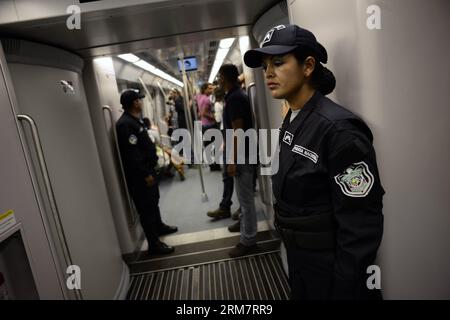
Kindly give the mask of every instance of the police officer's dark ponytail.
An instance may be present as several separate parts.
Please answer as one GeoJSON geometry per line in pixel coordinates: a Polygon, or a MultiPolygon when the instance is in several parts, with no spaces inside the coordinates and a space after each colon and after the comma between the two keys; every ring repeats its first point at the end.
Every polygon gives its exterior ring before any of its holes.
{"type": "Polygon", "coordinates": [[[293,53],[298,62],[302,64],[309,55],[315,58],[316,62],[315,68],[311,76],[311,85],[324,95],[330,94],[334,89],[336,85],[336,80],[333,73],[327,68],[322,65],[317,57],[315,53],[309,50],[299,48],[293,52],[293,53]]]}
{"type": "Polygon", "coordinates": [[[325,67],[320,63],[316,64],[315,69],[312,76],[312,82],[316,89],[324,95],[327,95],[331,93],[334,89],[336,85],[336,80],[333,73],[327,68],[325,67]]]}

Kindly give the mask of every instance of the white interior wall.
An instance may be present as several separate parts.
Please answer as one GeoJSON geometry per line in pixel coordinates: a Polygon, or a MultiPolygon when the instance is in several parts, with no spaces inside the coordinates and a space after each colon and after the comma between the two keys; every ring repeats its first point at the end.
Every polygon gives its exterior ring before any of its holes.
{"type": "Polygon", "coordinates": [[[92,120],[103,171],[116,229],[122,253],[127,254],[132,253],[136,248],[142,235],[142,230],[139,224],[131,224],[133,212],[128,201],[123,177],[118,159],[117,149],[114,143],[114,138],[113,126],[123,113],[123,110],[120,104],[120,97],[117,85],[112,59],[108,57],[98,58],[88,62],[84,72],[84,80],[91,118],[92,120]],[[110,106],[112,113],[112,118],[108,111],[102,109],[103,106],[110,106]]]}
{"type": "Polygon", "coordinates": [[[384,202],[385,230],[382,245],[379,252],[384,297],[388,299],[450,299],[450,293],[450,210],[450,170],[448,166],[450,158],[450,146],[448,129],[450,124],[449,93],[450,76],[448,31],[450,27],[450,2],[443,0],[422,1],[418,0],[346,0],[342,1],[328,0],[289,0],[290,21],[311,30],[328,51],[329,57],[328,67],[333,71],[337,79],[337,88],[330,97],[362,117],[372,129],[382,183],[386,191],[384,202]],[[378,5],[381,10],[381,30],[369,30],[365,24],[369,15],[365,12],[370,5],[378,5]]]}

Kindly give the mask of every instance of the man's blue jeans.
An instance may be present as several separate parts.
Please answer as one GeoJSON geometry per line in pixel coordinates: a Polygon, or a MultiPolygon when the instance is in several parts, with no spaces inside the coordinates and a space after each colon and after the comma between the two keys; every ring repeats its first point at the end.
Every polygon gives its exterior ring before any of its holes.
{"type": "Polygon", "coordinates": [[[253,185],[255,165],[241,164],[243,165],[237,164],[237,172],[235,178],[235,187],[241,210],[241,234],[240,243],[246,246],[250,246],[256,244],[257,225],[256,208],[254,198],[254,189],[253,185]]]}

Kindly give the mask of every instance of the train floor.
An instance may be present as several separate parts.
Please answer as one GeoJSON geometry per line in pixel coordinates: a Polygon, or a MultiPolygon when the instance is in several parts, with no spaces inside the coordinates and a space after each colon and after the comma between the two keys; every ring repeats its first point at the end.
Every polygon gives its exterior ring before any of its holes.
{"type": "MultiPolygon", "coordinates": [[[[166,236],[162,236],[160,239],[169,245],[175,246],[209,240],[233,237],[237,233],[230,233],[227,227],[237,222],[230,218],[218,219],[213,219],[207,216],[207,211],[217,209],[222,198],[223,186],[222,177],[222,173],[218,171],[211,172],[207,166],[203,166],[203,175],[207,201],[202,201],[202,193],[199,175],[198,168],[194,168],[188,169],[186,165],[185,174],[186,180],[180,181],[178,176],[171,178],[165,178],[161,179],[159,187],[160,191],[160,198],[159,205],[163,222],[178,227],[178,232],[166,236]]],[[[257,217],[257,228],[258,232],[270,230],[265,213],[266,209],[260,197],[258,185],[254,194],[257,217]]],[[[239,208],[236,192],[233,193],[231,212],[233,212],[239,208]]],[[[145,240],[140,250],[145,251],[148,246],[145,240]]]]}
{"type": "MultiPolygon", "coordinates": [[[[198,167],[188,169],[186,165],[184,182],[178,176],[160,181],[160,207],[163,220],[168,224],[178,226],[179,232],[160,238],[168,244],[175,246],[175,252],[169,255],[148,256],[146,241],[138,254],[125,259],[129,266],[131,275],[131,282],[127,298],[131,300],[281,300],[288,299],[289,287],[280,256],[280,241],[268,226],[264,209],[258,190],[254,194],[258,220],[257,249],[250,255],[235,259],[230,258],[228,253],[239,241],[239,233],[230,233],[226,227],[236,222],[229,218],[216,220],[208,217],[206,212],[217,208],[222,196],[223,186],[221,171],[211,172],[208,167],[203,166],[203,175],[207,201],[202,201],[202,192],[198,167]]],[[[233,197],[232,212],[239,208],[235,191],[233,197]]]]}
{"type": "MultiPolygon", "coordinates": [[[[202,191],[200,177],[198,167],[189,168],[185,165],[185,180],[181,182],[177,174],[174,178],[163,178],[160,183],[160,206],[162,219],[168,224],[178,226],[177,235],[227,227],[234,222],[230,219],[211,219],[206,215],[207,211],[217,209],[222,199],[223,188],[222,171],[210,171],[209,166],[202,166],[202,172],[207,200],[202,202],[202,191]]],[[[257,190],[254,195],[258,221],[265,221],[264,206],[261,202],[257,185],[257,190]]],[[[233,192],[231,211],[232,213],[239,208],[239,203],[237,199],[236,192],[233,192]]]]}

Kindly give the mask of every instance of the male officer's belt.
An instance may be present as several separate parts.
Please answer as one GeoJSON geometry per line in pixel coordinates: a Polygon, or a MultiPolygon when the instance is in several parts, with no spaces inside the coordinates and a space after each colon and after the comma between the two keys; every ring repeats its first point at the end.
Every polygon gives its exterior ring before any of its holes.
{"type": "Polygon", "coordinates": [[[276,213],[275,222],[275,226],[287,248],[294,247],[305,249],[320,250],[334,249],[336,240],[335,239],[334,225],[333,218],[331,213],[298,217],[286,217],[286,215],[282,215],[278,209],[275,209],[276,213]]]}

